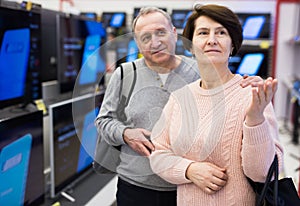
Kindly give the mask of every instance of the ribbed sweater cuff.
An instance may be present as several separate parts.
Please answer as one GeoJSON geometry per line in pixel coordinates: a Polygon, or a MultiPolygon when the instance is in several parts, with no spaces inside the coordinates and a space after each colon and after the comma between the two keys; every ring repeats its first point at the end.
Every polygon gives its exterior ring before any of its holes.
{"type": "Polygon", "coordinates": [[[269,134],[269,126],[266,120],[262,123],[262,124],[251,127],[247,126],[245,122],[244,123],[244,141],[246,144],[253,145],[261,144],[269,141],[271,139],[265,134],[269,134]],[[247,138],[248,137],[250,138],[247,138]]]}
{"type": "Polygon", "coordinates": [[[118,143],[118,145],[127,144],[124,142],[123,135],[124,131],[126,128],[130,128],[129,127],[124,125],[120,125],[116,131],[116,136],[118,143]]]}
{"type": "Polygon", "coordinates": [[[178,165],[177,163],[176,166],[175,165],[173,172],[174,170],[173,176],[174,174],[174,178],[178,181],[176,181],[177,183],[175,184],[184,184],[191,183],[191,181],[190,180],[186,178],[186,171],[190,164],[194,162],[194,161],[187,159],[182,158],[178,165]]]}

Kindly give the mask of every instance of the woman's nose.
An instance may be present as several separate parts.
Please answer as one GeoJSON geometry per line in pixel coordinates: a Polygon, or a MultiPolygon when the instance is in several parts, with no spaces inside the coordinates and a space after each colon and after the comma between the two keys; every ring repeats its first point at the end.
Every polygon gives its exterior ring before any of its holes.
{"type": "Polygon", "coordinates": [[[216,45],[217,44],[217,40],[214,34],[210,34],[209,36],[208,43],[210,45],[216,45]]]}

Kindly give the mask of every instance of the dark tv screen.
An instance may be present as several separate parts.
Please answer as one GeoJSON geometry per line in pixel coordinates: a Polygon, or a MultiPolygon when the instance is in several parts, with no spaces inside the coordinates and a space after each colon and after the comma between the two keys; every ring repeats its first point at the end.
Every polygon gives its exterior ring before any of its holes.
{"type": "Polygon", "coordinates": [[[191,15],[192,11],[187,9],[183,10],[185,9],[174,9],[173,11],[172,9],[171,18],[174,25],[177,29],[183,29],[185,26],[187,20],[190,15],[191,15]]]}
{"type": "Polygon", "coordinates": [[[45,191],[44,172],[43,134],[43,116],[42,111],[36,111],[0,120],[0,183],[0,205],[39,205],[44,202],[45,191]]]}
{"type": "Polygon", "coordinates": [[[58,80],[60,87],[60,93],[72,92],[78,76],[79,79],[77,83],[82,87],[89,86],[94,86],[98,84],[99,76],[103,75],[106,69],[105,60],[105,52],[99,48],[106,40],[106,31],[101,22],[81,18],[78,16],[70,16],[58,15],[57,18],[58,36],[57,40],[58,56],[57,68],[58,72],[58,80]]]}
{"type": "Polygon", "coordinates": [[[95,148],[97,139],[97,131],[94,122],[97,115],[103,99],[104,93],[101,93],[96,95],[92,94],[83,95],[79,97],[54,104],[49,106],[50,132],[50,155],[51,177],[51,197],[57,197],[62,192],[64,192],[82,176],[86,172],[91,168],[95,148]]]}
{"type": "Polygon", "coordinates": [[[41,50],[40,46],[41,36],[40,13],[23,10],[0,7],[0,87],[0,109],[5,107],[23,103],[25,104],[38,99],[42,98],[40,69],[41,59],[41,50]]]}

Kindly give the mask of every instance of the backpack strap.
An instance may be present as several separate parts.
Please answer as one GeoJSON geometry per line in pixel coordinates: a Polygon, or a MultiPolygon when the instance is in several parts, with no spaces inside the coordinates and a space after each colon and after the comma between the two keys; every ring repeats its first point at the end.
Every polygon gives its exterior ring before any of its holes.
{"type": "Polygon", "coordinates": [[[119,93],[119,105],[117,109],[117,115],[119,120],[123,122],[125,122],[127,119],[126,114],[125,116],[124,110],[128,104],[134,88],[136,82],[137,76],[136,66],[134,62],[130,62],[132,63],[124,63],[120,65],[120,70],[121,74],[120,79],[121,77],[121,83],[119,93]],[[129,81],[123,81],[125,74],[123,73],[129,74],[130,76],[132,69],[133,71],[133,75],[131,85],[129,91],[128,91],[128,90],[129,86],[129,81]],[[127,96],[124,94],[126,90],[127,91],[129,92],[127,96]]]}

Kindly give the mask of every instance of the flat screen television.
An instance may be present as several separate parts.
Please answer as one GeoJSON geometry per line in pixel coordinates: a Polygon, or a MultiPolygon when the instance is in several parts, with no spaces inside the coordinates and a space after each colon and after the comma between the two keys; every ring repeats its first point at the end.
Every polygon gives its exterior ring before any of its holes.
{"type": "Polygon", "coordinates": [[[97,131],[94,122],[97,115],[103,99],[104,92],[96,94],[88,94],[61,102],[53,104],[49,106],[49,114],[50,146],[50,166],[51,170],[50,174],[51,184],[50,189],[51,197],[55,198],[66,192],[75,185],[78,180],[89,170],[91,170],[92,162],[97,139],[97,131]]]}
{"type": "Polygon", "coordinates": [[[141,57],[140,56],[140,55],[138,47],[133,37],[132,38],[132,34],[127,34],[129,35],[123,35],[120,37],[115,41],[116,47],[115,52],[116,50],[116,67],[117,67],[122,63],[127,62],[131,62],[141,57]]]}
{"type": "Polygon", "coordinates": [[[2,7],[0,7],[0,87],[0,108],[2,108],[18,104],[26,104],[38,99],[42,99],[42,91],[40,70],[41,60],[41,50],[40,46],[41,42],[41,20],[40,13],[19,9],[13,9],[2,7]]]}
{"type": "Polygon", "coordinates": [[[233,73],[241,74],[242,75],[246,74],[251,75],[257,75],[262,77],[263,78],[267,78],[270,74],[270,59],[269,59],[271,55],[270,52],[271,48],[269,48],[265,49],[258,46],[243,45],[236,55],[232,57],[230,57],[229,62],[229,67],[233,73]]]}
{"type": "Polygon", "coordinates": [[[246,40],[269,39],[270,39],[272,35],[271,34],[271,14],[269,13],[236,13],[241,23],[243,30],[243,38],[246,40]]]}
{"type": "Polygon", "coordinates": [[[100,22],[74,15],[69,16],[65,15],[57,15],[57,68],[60,93],[65,93],[72,92],[76,83],[78,87],[94,87],[99,84],[104,84],[104,81],[98,82],[100,76],[103,77],[106,68],[105,61],[105,52],[103,49],[99,49],[102,44],[106,41],[106,31],[101,22],[100,22]],[[76,82],[77,78],[80,79],[76,82]]]}
{"type": "Polygon", "coordinates": [[[110,27],[115,28],[126,27],[126,20],[127,20],[126,16],[126,12],[103,12],[101,16],[101,21],[103,24],[105,28],[110,27]]]}
{"type": "Polygon", "coordinates": [[[43,116],[42,111],[35,111],[6,118],[0,120],[0,195],[0,205],[20,205],[24,206],[39,205],[44,202],[45,193],[44,168],[43,136],[43,116]]]}
{"type": "Polygon", "coordinates": [[[187,9],[174,9],[173,11],[172,9],[171,18],[174,25],[177,29],[183,29],[185,26],[186,22],[188,18],[192,13],[192,11],[187,9]]]}

